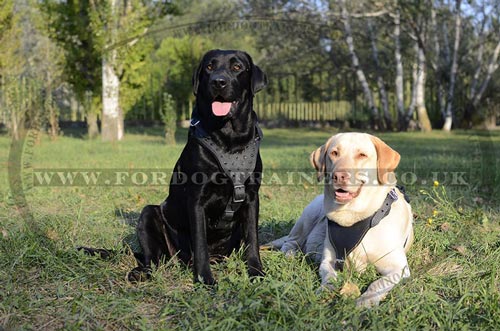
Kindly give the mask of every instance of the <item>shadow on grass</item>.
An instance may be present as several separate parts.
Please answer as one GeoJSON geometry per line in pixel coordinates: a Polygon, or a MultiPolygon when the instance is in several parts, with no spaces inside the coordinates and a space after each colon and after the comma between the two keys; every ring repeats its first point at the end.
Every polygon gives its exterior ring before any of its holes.
{"type": "Polygon", "coordinates": [[[295,223],[295,220],[289,220],[285,221],[273,219],[269,220],[260,220],[258,229],[259,233],[259,244],[262,245],[266,244],[274,240],[282,237],[288,235],[291,229],[295,223]]]}
{"type": "MultiPolygon", "coordinates": [[[[149,141],[148,143],[163,143],[164,132],[162,127],[152,127],[134,126],[130,126],[125,128],[125,137],[129,134],[134,135],[140,135],[159,138],[158,141],[149,141]]],[[[77,139],[88,140],[87,132],[86,128],[74,128],[71,127],[67,128],[61,129],[62,135],[65,137],[73,138],[77,139]]],[[[183,145],[187,142],[188,129],[184,128],[177,128],[176,131],[175,136],[177,144],[181,144],[183,145]]],[[[100,139],[99,136],[96,140],[100,139]]]]}
{"type": "Polygon", "coordinates": [[[139,217],[140,217],[140,212],[134,211],[130,211],[119,208],[116,208],[114,214],[125,224],[134,227],[137,225],[139,217]]]}

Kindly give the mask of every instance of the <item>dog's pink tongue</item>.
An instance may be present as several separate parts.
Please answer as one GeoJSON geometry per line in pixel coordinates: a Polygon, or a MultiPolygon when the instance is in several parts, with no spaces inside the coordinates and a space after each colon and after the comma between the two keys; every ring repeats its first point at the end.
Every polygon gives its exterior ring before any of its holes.
{"type": "Polygon", "coordinates": [[[230,102],[218,102],[216,101],[212,103],[212,110],[214,115],[219,116],[223,116],[227,115],[230,111],[232,103],[230,102]]]}
{"type": "Polygon", "coordinates": [[[345,191],[341,191],[337,190],[338,191],[335,191],[336,198],[340,199],[341,200],[348,200],[352,198],[351,193],[345,191]]]}

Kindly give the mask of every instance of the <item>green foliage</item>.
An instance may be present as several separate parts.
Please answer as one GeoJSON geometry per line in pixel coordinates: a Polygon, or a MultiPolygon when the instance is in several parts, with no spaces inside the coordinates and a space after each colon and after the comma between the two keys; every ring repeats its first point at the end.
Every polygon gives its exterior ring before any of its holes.
{"type": "Polygon", "coordinates": [[[12,1],[7,1],[1,6],[0,19],[0,25],[1,29],[0,40],[0,68],[2,76],[15,76],[21,74],[26,63],[26,58],[22,56],[19,56],[22,43],[22,29],[19,24],[20,18],[20,13],[14,13],[14,6],[12,1]]]}
{"type": "MultiPolygon", "coordinates": [[[[191,80],[195,69],[204,53],[213,47],[210,40],[202,36],[185,36],[181,38],[169,37],[165,38],[154,52],[146,58],[143,58],[145,62],[136,70],[130,69],[128,75],[125,71],[127,85],[136,87],[136,96],[140,96],[140,99],[136,99],[134,104],[131,104],[132,110],[129,116],[133,118],[147,118],[146,111],[153,112],[149,118],[155,118],[160,117],[163,110],[160,102],[158,102],[164,92],[172,96],[175,102],[175,107],[178,119],[184,119],[188,111],[190,115],[190,109],[186,110],[186,103],[191,103],[194,99],[191,80]]],[[[139,65],[135,61],[133,65],[139,65]]]]}
{"type": "MultiPolygon", "coordinates": [[[[90,91],[95,99],[101,97],[102,57],[116,55],[115,69],[120,78],[120,104],[129,119],[160,120],[162,93],[167,92],[174,97],[179,118],[189,117],[192,102],[191,77],[201,55],[210,48],[241,49],[252,55],[255,62],[267,72],[270,82],[268,88],[258,94],[267,102],[311,102],[330,101],[349,102],[357,113],[352,118],[365,119],[367,114],[359,84],[353,72],[341,25],[337,1],[317,2],[292,0],[273,2],[257,0],[177,1],[41,0],[5,0],[0,3],[0,76],[28,74],[42,81],[49,81],[43,75],[50,67],[54,91],[60,83],[58,68],[62,62],[63,78],[77,95],[80,105],[86,104],[86,94],[90,91]],[[59,49],[41,37],[46,35],[58,45],[59,49]]],[[[347,4],[353,15],[352,23],[354,44],[371,89],[377,94],[376,73],[382,73],[390,100],[393,100],[395,64],[392,13],[400,9],[402,16],[401,44],[405,78],[405,105],[409,104],[412,65],[415,59],[413,47],[414,39],[420,33],[426,50],[427,72],[426,105],[435,126],[441,121],[437,92],[438,85],[446,89],[449,79],[449,43],[453,38],[454,2],[411,1],[387,2],[360,1],[347,4]],[[376,31],[380,62],[379,68],[374,63],[367,30],[367,12],[380,13],[370,18],[376,31]],[[438,19],[436,30],[431,26],[429,4],[434,6],[438,19]],[[435,40],[442,46],[439,54],[435,54],[435,40]]],[[[493,0],[462,3],[463,21],[457,89],[469,93],[457,93],[454,98],[458,118],[469,116],[463,122],[474,123],[494,112],[499,82],[498,72],[494,73],[478,107],[470,107],[470,92],[477,73],[476,88],[481,85],[498,39],[498,9],[493,0]],[[484,51],[480,62],[479,50],[484,51]]],[[[98,105],[87,111],[98,113],[102,107],[98,105]]]]}
{"type": "Polygon", "coordinates": [[[39,107],[45,103],[39,90],[40,88],[40,82],[22,77],[20,78],[3,78],[0,85],[1,89],[0,96],[1,107],[5,116],[8,120],[6,124],[10,134],[14,140],[18,140],[25,129],[25,123],[33,123],[36,121],[39,126],[42,121],[43,110],[39,107]]]}
{"type": "MultiPolygon", "coordinates": [[[[89,0],[66,1],[44,0],[39,7],[46,14],[50,35],[64,50],[66,58],[64,65],[65,80],[70,83],[78,97],[81,104],[85,105],[88,93],[92,93],[93,98],[99,98],[102,91],[102,56],[109,56],[113,51],[117,51],[115,62],[116,68],[123,84],[120,88],[120,101],[122,109],[126,112],[144,95],[149,79],[149,71],[144,71],[147,57],[153,50],[152,40],[143,36],[159,16],[178,12],[176,7],[173,3],[152,1],[146,2],[136,0],[125,2],[117,2],[118,7],[114,8],[108,0],[89,1],[89,0]]],[[[100,112],[101,106],[88,108],[87,111],[100,112]]]]}
{"type": "MultiPolygon", "coordinates": [[[[151,71],[149,58],[154,51],[154,44],[152,40],[148,38],[144,38],[138,40],[134,47],[127,48],[125,56],[122,63],[122,75],[120,87],[120,104],[126,114],[135,106],[141,103],[143,97],[152,97],[158,94],[163,81],[155,79],[151,71]]],[[[148,107],[154,108],[153,103],[148,103],[148,107]]]]}
{"type": "Polygon", "coordinates": [[[63,68],[65,79],[70,84],[81,102],[83,103],[85,95],[89,90],[96,95],[100,94],[101,82],[101,60],[100,49],[92,30],[88,28],[91,26],[91,17],[90,2],[87,0],[79,0],[68,3],[61,1],[44,0],[40,5],[40,9],[46,16],[49,34],[52,39],[63,49],[65,56],[65,60],[63,68]]]}
{"type": "Polygon", "coordinates": [[[14,19],[13,6],[14,3],[13,0],[5,0],[1,2],[0,7],[0,40],[2,40],[4,33],[9,30],[12,26],[13,20],[14,19]]]}
{"type": "Polygon", "coordinates": [[[54,101],[50,89],[45,98],[43,106],[45,120],[48,124],[48,132],[51,139],[55,139],[58,135],[60,130],[59,131],[59,126],[58,122],[59,116],[60,111],[56,103],[54,101]]]}
{"type": "Polygon", "coordinates": [[[193,99],[192,82],[193,74],[202,56],[205,52],[213,47],[213,45],[208,38],[197,36],[185,36],[181,38],[168,38],[164,39],[155,55],[160,70],[164,71],[166,75],[167,87],[167,91],[175,97],[177,102],[178,107],[190,99],[193,99]]]}

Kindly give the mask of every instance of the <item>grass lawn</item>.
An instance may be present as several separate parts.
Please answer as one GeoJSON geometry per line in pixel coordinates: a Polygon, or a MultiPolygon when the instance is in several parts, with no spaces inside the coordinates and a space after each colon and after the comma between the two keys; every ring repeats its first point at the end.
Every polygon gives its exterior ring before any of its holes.
{"type": "MultiPolygon", "coordinates": [[[[452,133],[387,133],[378,135],[402,155],[398,176],[410,195],[415,216],[415,243],[408,256],[412,277],[392,290],[380,306],[367,310],[355,308],[354,298],[341,295],[339,290],[346,282],[355,283],[362,291],[378,276],[372,268],[362,275],[346,269],[340,276],[336,291],[317,293],[320,282],[316,266],[309,264],[304,257],[286,258],[278,252],[262,251],[262,259],[267,276],[260,282],[249,281],[240,252],[212,268],[219,284],[214,290],[193,285],[191,271],[182,266],[168,263],[155,270],[152,282],[132,285],[125,280],[127,272],[136,265],[132,256],[121,253],[106,261],[80,254],[74,248],[79,245],[120,249],[126,243],[133,245],[134,222],[144,204],[159,204],[169,191],[165,184],[147,182],[143,185],[57,186],[35,186],[24,191],[29,213],[19,207],[9,189],[7,171],[10,138],[0,135],[0,238],[0,330],[18,329],[175,330],[429,330],[500,330],[500,132],[457,131],[452,133]]],[[[325,142],[335,130],[275,129],[265,131],[261,152],[264,164],[265,185],[261,187],[260,238],[262,244],[287,233],[306,205],[323,188],[306,176],[315,174],[308,161],[310,152],[325,142]]],[[[177,133],[178,146],[166,147],[159,132],[142,133],[136,130],[127,134],[123,142],[113,144],[81,139],[77,132],[68,132],[53,143],[44,136],[23,154],[35,169],[65,169],[163,171],[172,168],[186,141],[186,130],[177,133]]]]}

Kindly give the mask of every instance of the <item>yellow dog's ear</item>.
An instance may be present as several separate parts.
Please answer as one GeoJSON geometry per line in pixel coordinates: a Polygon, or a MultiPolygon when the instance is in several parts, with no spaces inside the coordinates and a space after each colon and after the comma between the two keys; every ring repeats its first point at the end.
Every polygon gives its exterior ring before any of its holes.
{"type": "Polygon", "coordinates": [[[385,143],[379,138],[374,136],[369,136],[374,145],[376,149],[377,155],[377,174],[379,183],[384,184],[395,184],[396,180],[394,175],[394,171],[397,167],[399,163],[400,159],[400,154],[394,150],[385,143]]]}
{"type": "Polygon", "coordinates": [[[324,177],[326,170],[326,155],[330,146],[330,145],[333,138],[332,136],[325,144],[321,146],[311,153],[310,158],[310,162],[313,167],[317,170],[317,177],[318,181],[321,181],[324,177]]]}

